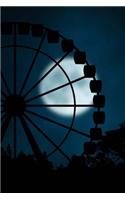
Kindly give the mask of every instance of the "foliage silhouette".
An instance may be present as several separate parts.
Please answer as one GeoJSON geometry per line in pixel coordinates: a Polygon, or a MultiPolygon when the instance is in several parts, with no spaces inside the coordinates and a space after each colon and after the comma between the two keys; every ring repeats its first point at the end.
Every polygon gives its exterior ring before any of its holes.
{"type": "Polygon", "coordinates": [[[73,155],[69,164],[65,167],[61,165],[55,169],[52,163],[47,158],[46,152],[42,153],[39,161],[32,155],[25,155],[22,151],[16,159],[13,160],[10,145],[5,152],[4,149],[1,149],[2,163],[2,192],[123,192],[125,191],[123,183],[125,179],[125,127],[121,126],[119,130],[108,131],[101,141],[97,142],[97,149],[95,154],[91,155],[86,155],[83,151],[83,154],[79,156],[73,155]]]}

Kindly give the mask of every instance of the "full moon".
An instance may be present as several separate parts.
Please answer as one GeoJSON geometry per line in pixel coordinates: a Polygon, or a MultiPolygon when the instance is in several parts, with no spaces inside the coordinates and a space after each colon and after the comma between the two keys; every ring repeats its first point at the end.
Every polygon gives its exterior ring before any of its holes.
{"type": "MultiPolygon", "coordinates": [[[[64,87],[56,90],[47,94],[42,96],[41,99],[44,105],[45,104],[58,105],[63,104],[64,106],[62,107],[53,107],[55,106],[49,107],[47,108],[59,115],[64,116],[72,116],[74,108],[72,107],[65,107],[66,104],[67,105],[74,105],[73,95],[70,84],[66,86],[64,87]]],[[[66,76],[59,66],[56,66],[46,77],[42,82],[39,87],[40,93],[43,93],[53,89],[66,83],[68,83],[68,80],[66,76]]],[[[92,104],[93,95],[90,91],[90,89],[89,84],[91,79],[85,78],[81,80],[72,84],[73,86],[74,91],[76,99],[76,105],[83,104],[92,104]]],[[[73,58],[65,58],[60,64],[63,69],[64,69],[71,81],[72,81],[83,76],[84,76],[83,70],[84,66],[83,64],[75,64],[73,58]]],[[[86,113],[90,108],[91,107],[76,107],[76,115],[78,115],[86,113]]],[[[50,62],[45,68],[45,70],[41,73],[40,77],[41,77],[52,68],[54,64],[50,62]]],[[[57,62],[59,59],[58,57],[57,62]]]]}

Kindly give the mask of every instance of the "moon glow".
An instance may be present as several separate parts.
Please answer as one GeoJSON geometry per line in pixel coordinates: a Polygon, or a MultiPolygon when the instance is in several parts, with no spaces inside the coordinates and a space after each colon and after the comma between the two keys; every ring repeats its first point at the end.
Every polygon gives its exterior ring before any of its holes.
{"type": "MultiPolygon", "coordinates": [[[[47,104],[58,105],[62,104],[69,105],[73,105],[74,103],[72,91],[70,85],[69,85],[62,88],[47,94],[41,97],[43,104],[47,104]]],[[[63,72],[59,67],[60,66],[56,66],[56,68],[50,72],[42,82],[39,87],[40,93],[43,93],[62,85],[69,82],[67,78],[63,72]]],[[[83,104],[92,104],[93,95],[90,91],[90,89],[89,84],[91,79],[86,78],[72,84],[73,86],[74,91],[76,99],[76,105],[83,104]]],[[[63,69],[64,69],[71,81],[72,81],[83,76],[84,76],[83,71],[84,65],[79,64],[75,64],[73,59],[71,58],[65,58],[60,64],[63,69]]],[[[49,107],[47,108],[59,115],[64,116],[72,116],[74,108],[72,107],[49,107]]],[[[76,115],[79,115],[87,112],[90,108],[91,107],[77,107],[76,110],[76,115]]],[[[53,63],[50,62],[45,68],[41,75],[42,77],[49,70],[53,67],[53,63]]]]}

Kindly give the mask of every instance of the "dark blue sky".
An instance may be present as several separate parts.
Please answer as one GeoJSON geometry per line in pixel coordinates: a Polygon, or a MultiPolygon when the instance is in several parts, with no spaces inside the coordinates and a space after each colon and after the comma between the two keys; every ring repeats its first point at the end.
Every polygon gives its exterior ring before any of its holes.
{"type": "MultiPolygon", "coordinates": [[[[125,8],[123,7],[84,7],[44,7],[18,8],[2,8],[2,19],[12,21],[25,21],[33,23],[39,23],[44,25],[50,28],[58,30],[59,32],[67,38],[73,39],[77,47],[81,50],[86,51],[89,63],[95,64],[99,78],[103,81],[103,92],[106,98],[106,104],[105,108],[106,116],[106,120],[103,129],[104,131],[117,128],[119,124],[125,120],[125,58],[125,8]]],[[[79,153],[82,149],[82,145],[84,138],[80,137],[80,139],[73,137],[75,138],[70,138],[69,143],[64,145],[64,149],[72,153],[79,153]]],[[[83,122],[87,123],[89,117],[92,117],[90,113],[85,116],[78,117],[76,125],[80,130],[84,129],[83,122]]]]}

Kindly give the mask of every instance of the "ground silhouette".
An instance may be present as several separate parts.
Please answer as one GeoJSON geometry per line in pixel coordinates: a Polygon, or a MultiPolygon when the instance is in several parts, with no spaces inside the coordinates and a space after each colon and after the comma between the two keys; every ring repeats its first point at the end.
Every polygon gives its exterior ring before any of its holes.
{"type": "Polygon", "coordinates": [[[7,150],[2,149],[1,153],[2,161],[2,192],[39,192],[95,192],[125,192],[124,182],[125,178],[125,127],[122,125],[119,129],[107,132],[101,141],[97,142],[96,146],[97,146],[96,152],[92,155],[86,155],[83,151],[83,154],[79,156],[73,155],[70,162],[66,168],[62,165],[55,169],[52,164],[48,159],[45,153],[41,154],[41,158],[38,162],[33,155],[25,155],[22,151],[16,159],[12,158],[10,146],[8,146],[7,150]]]}

